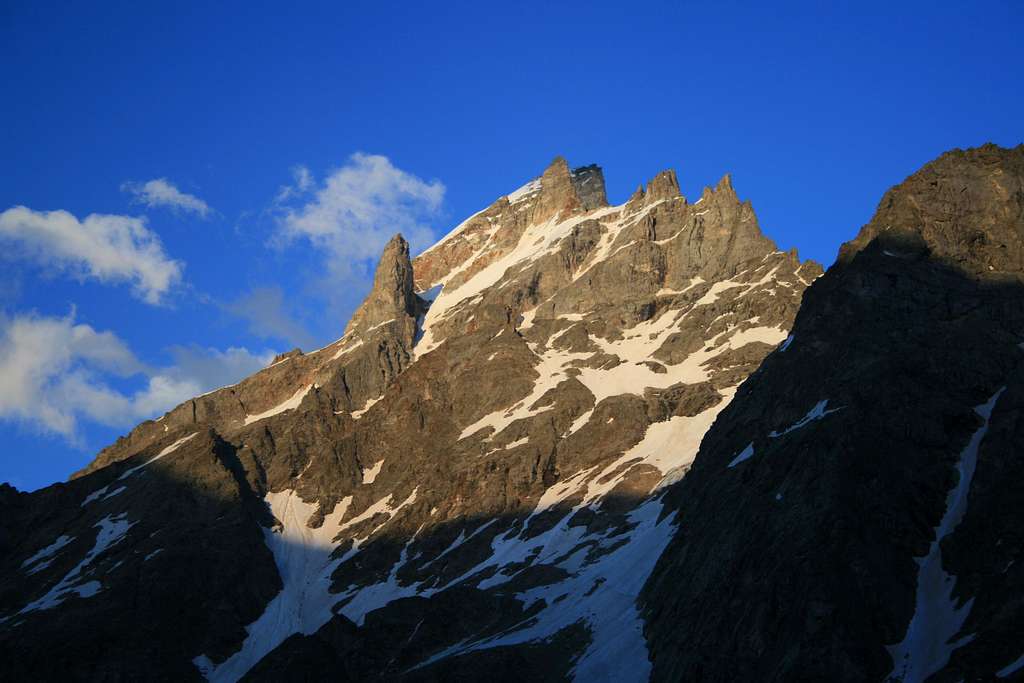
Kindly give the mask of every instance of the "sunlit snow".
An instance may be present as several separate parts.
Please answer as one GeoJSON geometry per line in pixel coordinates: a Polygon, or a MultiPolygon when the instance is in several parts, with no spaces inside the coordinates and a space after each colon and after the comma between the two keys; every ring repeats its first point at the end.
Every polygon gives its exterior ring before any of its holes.
{"type": "MultiPolygon", "coordinates": [[[[165,448],[155,456],[142,464],[129,469],[122,473],[118,481],[126,479],[138,471],[172,453],[196,436],[198,432],[181,438],[165,448]]],[[[111,496],[123,490],[123,486],[120,489],[111,493],[111,496]]]]}
{"type": "Polygon", "coordinates": [[[384,459],[382,459],[370,467],[362,469],[362,484],[372,484],[382,469],[384,463],[384,459]]]}
{"type": "Polygon", "coordinates": [[[301,403],[306,394],[313,388],[312,384],[306,387],[301,388],[287,400],[259,414],[246,416],[244,423],[248,425],[260,420],[297,408],[301,403]]]}

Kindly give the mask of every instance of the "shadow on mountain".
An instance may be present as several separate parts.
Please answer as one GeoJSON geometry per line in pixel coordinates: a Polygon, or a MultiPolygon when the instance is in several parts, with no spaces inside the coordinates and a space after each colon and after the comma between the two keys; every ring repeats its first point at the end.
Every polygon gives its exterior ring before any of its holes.
{"type": "MultiPolygon", "coordinates": [[[[246,627],[258,619],[289,578],[281,576],[265,537],[275,522],[262,498],[265,492],[259,473],[245,470],[231,445],[209,428],[175,452],[138,470],[146,458],[141,455],[74,480],[25,495],[7,487],[0,491],[4,531],[0,615],[5,618],[0,639],[0,678],[7,680],[199,680],[200,674],[192,659],[204,654],[217,664],[233,655],[247,636],[246,627]],[[131,525],[98,553],[105,522],[131,525]],[[72,539],[41,561],[24,563],[63,535],[72,539]],[[26,605],[44,601],[55,585],[65,586],[53,605],[23,612],[26,605]],[[102,588],[85,598],[74,590],[96,580],[102,588]]],[[[335,615],[310,635],[294,634],[284,626],[269,655],[247,675],[247,680],[433,680],[565,680],[589,637],[585,623],[573,624],[538,642],[483,649],[430,661],[440,653],[528,626],[546,605],[543,599],[526,606],[516,593],[564,579],[569,573],[552,565],[503,566],[509,581],[485,591],[466,585],[496,574],[497,566],[459,576],[488,557],[491,539],[514,530],[528,536],[547,531],[570,512],[563,507],[532,518],[527,527],[524,514],[470,517],[439,523],[414,538],[390,532],[387,523],[348,560],[333,570],[335,615]],[[433,590],[431,597],[402,597],[370,611],[359,626],[338,611],[354,597],[343,597],[352,582],[369,585],[386,580],[394,571],[396,587],[420,584],[433,590]],[[455,552],[444,553],[461,534],[471,535],[455,552]]],[[[630,528],[622,511],[634,508],[643,499],[619,495],[604,501],[608,514],[578,515],[572,523],[611,534],[627,534],[630,528]]],[[[296,544],[283,552],[303,554],[315,563],[343,555],[351,544],[343,542],[330,555],[320,548],[296,544]]]]}
{"type": "Polygon", "coordinates": [[[1003,387],[981,445],[963,520],[941,543],[942,562],[952,596],[923,595],[964,621],[960,624],[919,616],[914,629],[922,645],[932,644],[933,663],[917,668],[937,675],[933,680],[987,680],[1024,653],[1024,506],[1024,346],[1024,286],[1020,278],[1020,244],[1002,244],[997,235],[961,230],[946,253],[970,255],[961,261],[936,255],[938,237],[928,246],[914,230],[883,232],[857,252],[845,251],[837,264],[807,290],[788,343],[767,357],[708,431],[690,472],[666,497],[666,513],[674,508],[683,522],[644,589],[643,600],[655,680],[787,680],[882,681],[894,670],[889,648],[903,640],[918,604],[918,558],[927,554],[955,483],[960,455],[983,422],[973,408],[987,402],[1003,387]]]}
{"type": "MultiPolygon", "coordinates": [[[[931,259],[921,245],[890,234],[809,288],[786,351],[776,350],[744,384],[710,430],[689,475],[669,489],[665,514],[674,510],[683,523],[646,586],[643,601],[656,680],[882,680],[893,668],[886,646],[901,641],[915,608],[917,557],[926,552],[955,476],[956,458],[979,421],[971,409],[1006,385],[981,450],[964,520],[943,543],[944,567],[956,578],[955,601],[972,605],[960,633],[974,635],[953,649],[948,670],[968,679],[989,676],[1016,657],[1024,611],[1022,483],[1024,442],[1024,295],[1020,282],[971,274],[931,259]],[[821,399],[841,410],[791,431],[821,399]],[[744,463],[727,467],[749,443],[756,454],[744,463]]],[[[150,454],[108,466],[81,478],[26,495],[0,489],[0,614],[6,617],[0,639],[4,680],[198,680],[197,655],[220,664],[239,650],[253,624],[284,585],[265,535],[274,522],[265,503],[265,474],[253,459],[245,467],[234,447],[208,428],[175,452],[137,471],[150,454]],[[69,588],[94,579],[102,588],[90,598],[67,592],[59,605],[18,615],[88,558],[107,519],[132,523],[123,536],[92,557],[69,588]],[[47,563],[22,564],[62,535],[72,537],[47,563]]],[[[533,518],[524,530],[524,514],[469,517],[433,525],[416,535],[383,529],[334,571],[334,616],[307,635],[284,630],[249,671],[246,680],[565,680],[592,636],[582,621],[538,641],[459,653],[461,648],[527,625],[546,604],[523,602],[517,593],[565,579],[566,571],[552,564],[506,567],[509,580],[484,591],[466,585],[495,575],[495,566],[467,573],[485,559],[496,536],[518,527],[527,539],[552,528],[570,512],[564,507],[533,518]],[[393,573],[395,584],[439,590],[428,597],[401,597],[367,613],[361,625],[342,614],[350,585],[385,582],[393,573]],[[443,557],[458,538],[489,527],[443,557]]],[[[572,523],[625,540],[630,530],[626,514],[645,499],[621,494],[603,503],[604,512],[573,515],[572,523]]]]}

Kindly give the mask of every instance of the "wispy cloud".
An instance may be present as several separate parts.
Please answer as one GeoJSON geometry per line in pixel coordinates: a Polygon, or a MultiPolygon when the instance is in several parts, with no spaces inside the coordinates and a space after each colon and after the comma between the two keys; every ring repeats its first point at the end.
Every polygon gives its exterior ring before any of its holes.
{"type": "Polygon", "coordinates": [[[168,258],[157,234],[147,227],[145,218],[116,215],[91,214],[81,221],[65,210],[38,212],[23,206],[17,206],[0,213],[0,239],[22,250],[24,256],[43,266],[67,271],[79,277],[91,277],[103,283],[131,281],[138,297],[151,304],[158,304],[173,285],[180,281],[184,263],[168,258]]]}
{"type": "Polygon", "coordinates": [[[378,257],[389,237],[400,231],[416,250],[430,245],[435,237],[427,221],[438,216],[445,194],[445,186],[438,180],[426,181],[397,167],[385,156],[356,153],[341,167],[331,172],[319,186],[306,168],[300,166],[294,173],[296,181],[292,191],[279,193],[279,202],[300,195],[300,188],[315,189],[308,201],[299,206],[281,206],[277,236],[285,242],[306,240],[325,255],[330,276],[342,279],[352,276],[354,263],[378,257]]]}
{"type": "Polygon", "coordinates": [[[143,182],[131,181],[124,182],[121,186],[122,191],[133,195],[133,200],[150,208],[161,207],[166,207],[179,212],[194,213],[206,219],[213,211],[207,203],[198,197],[181,191],[172,183],[165,178],[159,178],[143,182]]]}
{"type": "Polygon", "coordinates": [[[281,186],[275,199],[275,205],[280,204],[294,197],[302,195],[308,192],[314,186],[314,179],[310,170],[305,165],[297,165],[291,169],[293,180],[292,184],[281,186]]]}
{"type": "Polygon", "coordinates": [[[252,334],[260,338],[281,340],[308,350],[314,342],[313,336],[308,330],[291,312],[286,298],[281,288],[276,286],[256,287],[246,294],[222,307],[230,313],[246,321],[252,334]]]}
{"type": "Polygon", "coordinates": [[[273,356],[273,352],[254,353],[244,348],[230,348],[225,351],[198,347],[175,347],[170,350],[175,362],[172,366],[154,368],[142,363],[127,345],[113,333],[97,331],[89,325],[77,323],[73,312],[64,318],[23,314],[12,318],[0,317],[0,418],[32,425],[45,432],[60,434],[72,442],[77,440],[79,420],[86,420],[110,426],[126,427],[164,412],[188,398],[217,387],[235,382],[266,365],[273,356]],[[132,393],[121,392],[109,384],[114,378],[144,377],[146,386],[132,393]]]}

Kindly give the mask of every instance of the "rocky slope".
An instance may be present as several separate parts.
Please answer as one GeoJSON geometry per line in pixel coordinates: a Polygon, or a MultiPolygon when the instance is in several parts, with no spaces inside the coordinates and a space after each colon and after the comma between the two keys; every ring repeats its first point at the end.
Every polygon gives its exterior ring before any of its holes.
{"type": "Polygon", "coordinates": [[[622,206],[609,206],[598,166],[571,170],[560,157],[538,178],[477,213],[413,262],[400,236],[385,248],[371,292],[338,342],[312,353],[291,352],[242,383],[190,400],[156,421],[144,423],[102,453],[70,482],[29,495],[10,492],[3,505],[9,524],[0,605],[5,618],[4,649],[27,654],[4,665],[12,675],[81,672],[81,677],[276,678],[295,662],[348,671],[352,677],[427,678],[464,675],[497,665],[531,666],[536,678],[643,678],[650,665],[634,598],[674,528],[673,520],[661,520],[661,490],[684,474],[705,430],[742,381],[787,334],[804,289],[821,268],[780,251],[761,233],[750,205],[738,199],[727,177],[692,204],[681,196],[673,172],[660,174],[622,206]],[[52,647],[57,633],[74,647],[52,647]]]}
{"type": "Polygon", "coordinates": [[[1024,289],[1024,146],[1009,150],[988,146],[944,155],[885,194],[872,221],[841,250],[838,263],[808,289],[789,340],[766,358],[707,434],[688,477],[670,493],[668,509],[684,521],[643,592],[656,680],[826,680],[975,681],[1021,675],[1024,651],[1024,525],[1024,450],[1024,289]]]}
{"type": "Polygon", "coordinates": [[[291,352],[239,384],[191,400],[118,440],[71,480],[28,495],[0,486],[0,672],[6,678],[117,680],[416,680],[877,679],[909,670],[905,632],[930,634],[936,601],[916,609],[918,574],[943,579],[928,562],[934,527],[947,528],[938,556],[972,606],[946,671],[986,675],[1004,666],[1022,625],[1012,562],[1021,548],[1016,500],[1014,368],[1020,349],[1021,150],[985,149],[945,156],[886,195],[877,215],[823,279],[820,266],[777,249],[726,177],[692,204],[681,196],[674,172],[661,173],[622,205],[609,207],[599,167],[571,168],[559,157],[540,176],[476,214],[414,260],[399,235],[384,249],[372,290],[337,342],[311,353],[291,352]],[[944,515],[956,468],[975,461],[962,514],[944,515]]]}

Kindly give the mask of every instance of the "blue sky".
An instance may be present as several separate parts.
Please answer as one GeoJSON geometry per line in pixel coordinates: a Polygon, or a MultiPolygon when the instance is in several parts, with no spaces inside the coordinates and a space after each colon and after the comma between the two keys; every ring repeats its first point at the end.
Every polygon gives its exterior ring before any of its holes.
{"type": "Polygon", "coordinates": [[[1019,3],[836,3],[826,13],[815,4],[765,3],[438,3],[303,3],[289,11],[244,3],[44,3],[0,3],[0,390],[0,478],[28,490],[65,478],[134,424],[197,392],[235,381],[278,352],[300,345],[308,351],[335,339],[367,289],[375,255],[392,232],[401,230],[421,249],[464,218],[538,174],[557,153],[576,165],[600,163],[614,203],[664,168],[675,168],[689,198],[730,171],[740,197],[751,199],[766,233],[780,244],[829,265],[839,245],[869,219],[883,191],[947,148],[1021,143],[1024,6],[1019,3]]]}

